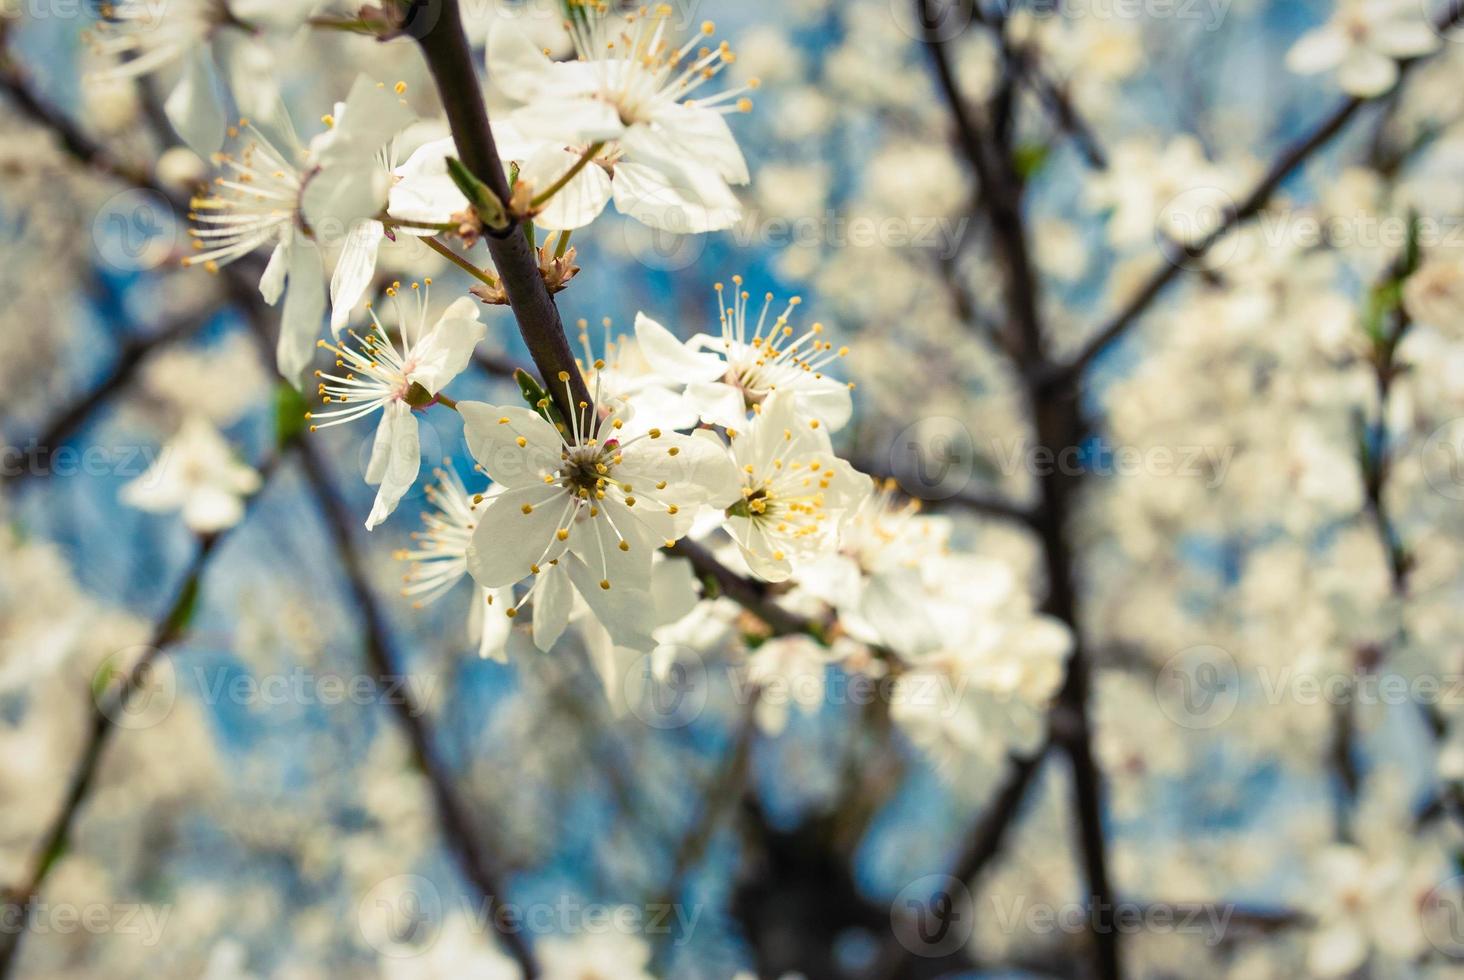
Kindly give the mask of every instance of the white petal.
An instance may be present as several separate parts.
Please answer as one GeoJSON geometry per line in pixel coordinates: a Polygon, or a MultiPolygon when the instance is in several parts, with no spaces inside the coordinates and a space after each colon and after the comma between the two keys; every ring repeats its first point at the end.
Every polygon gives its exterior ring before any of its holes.
{"type": "Polygon", "coordinates": [[[564,517],[567,494],[547,488],[543,494],[511,493],[491,498],[485,502],[477,525],[466,551],[466,562],[469,573],[479,585],[490,588],[508,586],[531,575],[533,563],[545,566],[564,552],[566,544],[558,540],[556,533],[564,517]],[[532,508],[528,514],[521,510],[526,503],[532,508]]]}
{"type": "Polygon", "coordinates": [[[723,114],[708,109],[682,104],[672,104],[657,112],[651,125],[642,124],[630,127],[620,142],[634,162],[655,163],[665,167],[677,167],[689,162],[711,168],[730,184],[746,184],[749,179],[747,165],[723,114]]]}
{"type": "Polygon", "coordinates": [[[164,111],[177,133],[190,148],[205,158],[219,150],[225,136],[225,122],[224,111],[216,93],[208,46],[200,44],[193,47],[185,58],[182,77],[165,102],[164,111]]]}
{"type": "Polygon", "coordinates": [[[1352,47],[1352,43],[1342,30],[1329,26],[1325,26],[1302,36],[1287,53],[1285,62],[1288,69],[1299,74],[1313,74],[1331,70],[1341,63],[1352,47]]]}
{"type": "MultiPolygon", "coordinates": [[[[579,228],[589,224],[601,213],[611,197],[611,179],[601,166],[592,163],[585,166],[549,199],[542,212],[535,216],[535,223],[551,231],[579,228]]],[[[581,159],[581,154],[547,145],[523,163],[518,179],[531,181],[536,193],[546,191],[581,159]]]]}
{"type": "Polygon", "coordinates": [[[725,375],[727,368],[725,361],[717,355],[697,352],[671,334],[669,330],[643,313],[638,313],[635,322],[636,338],[641,351],[651,367],[668,381],[678,384],[713,381],[725,375]]]}
{"type": "Polygon", "coordinates": [[[327,169],[341,164],[352,165],[368,160],[375,164],[374,154],[389,140],[414,120],[414,115],[394,89],[363,75],[357,75],[344,103],[338,107],[333,127],[314,139],[311,149],[317,163],[327,169]]]}
{"type": "Polygon", "coordinates": [[[361,300],[374,276],[380,243],[384,235],[384,227],[380,221],[369,219],[355,223],[349,232],[337,262],[330,284],[331,308],[330,326],[333,334],[337,336],[348,321],[351,311],[361,300]]]}
{"type": "Polygon", "coordinates": [[[305,372],[315,352],[326,305],[326,293],[323,264],[317,246],[298,235],[288,247],[288,282],[277,345],[277,363],[280,374],[298,389],[302,387],[305,372]]]}
{"type": "Polygon", "coordinates": [[[729,228],[741,215],[741,206],[726,184],[714,171],[664,170],[650,165],[622,162],[616,165],[612,184],[613,198],[619,211],[653,228],[684,234],[701,233],[729,228]]]}
{"type": "Polygon", "coordinates": [[[521,102],[530,101],[539,93],[552,65],[550,60],[525,33],[504,19],[498,19],[490,28],[486,44],[486,66],[489,83],[521,102]]]}
{"type": "Polygon", "coordinates": [[[509,488],[515,488],[542,484],[542,476],[558,471],[563,443],[556,429],[535,412],[519,406],[496,406],[478,402],[463,401],[457,404],[464,421],[464,436],[471,454],[492,480],[509,488]],[[525,440],[524,447],[517,444],[519,437],[525,440]]]}
{"type": "Polygon", "coordinates": [[[1343,90],[1349,94],[1362,98],[1370,98],[1384,93],[1391,89],[1398,79],[1399,71],[1397,63],[1392,59],[1366,48],[1354,47],[1338,70],[1338,81],[1343,90]]]}
{"type": "Polygon", "coordinates": [[[1420,20],[1404,20],[1379,25],[1374,28],[1368,41],[1375,50],[1395,58],[1411,58],[1429,54],[1437,50],[1443,41],[1430,25],[1420,20]]]}
{"type": "Polygon", "coordinates": [[[574,96],[560,97],[550,96],[536,98],[533,104],[510,114],[508,120],[523,138],[553,142],[562,146],[569,145],[581,146],[602,141],[617,140],[626,130],[614,106],[602,100],[574,96]]]}
{"type": "Polygon", "coordinates": [[[441,316],[428,333],[412,352],[419,366],[411,373],[411,379],[422,385],[429,393],[435,395],[466,368],[477,345],[486,336],[486,326],[477,318],[480,304],[470,297],[459,297],[441,316]]]}
{"type": "Polygon", "coordinates": [[[417,148],[395,172],[398,179],[388,192],[388,213],[397,219],[427,223],[445,223],[456,213],[465,210],[467,201],[448,174],[446,159],[457,154],[454,139],[450,136],[428,142],[417,148]]]}
{"type": "Polygon", "coordinates": [[[730,384],[715,382],[696,382],[687,385],[685,399],[694,407],[703,421],[737,430],[746,429],[748,413],[743,392],[730,384]]]}
{"type": "Polygon", "coordinates": [[[325,239],[341,235],[356,221],[377,216],[387,205],[391,177],[375,157],[374,150],[369,154],[335,163],[320,170],[308,178],[301,195],[301,207],[306,221],[318,237],[325,239]]]}
{"type": "Polygon", "coordinates": [[[287,244],[282,240],[273,249],[259,283],[260,293],[265,302],[272,306],[276,304],[283,292],[288,269],[289,251],[287,244]]]}
{"type": "Polygon", "coordinates": [[[479,619],[479,630],[478,652],[480,658],[493,660],[500,663],[507,663],[506,645],[512,630],[512,621],[504,611],[514,603],[511,589],[491,589],[479,588],[474,590],[475,601],[474,612],[479,619]],[[491,604],[487,600],[491,596],[493,600],[491,604]]]}
{"type": "Polygon", "coordinates": [[[389,413],[383,410],[374,434],[372,448],[364,476],[365,482],[369,485],[375,486],[380,484],[384,478],[390,457],[391,429],[389,413]]]}
{"type": "Polygon", "coordinates": [[[415,483],[420,467],[420,446],[417,420],[410,406],[402,401],[392,401],[385,406],[382,426],[387,429],[386,464],[381,473],[381,482],[370,514],[366,522],[366,528],[371,531],[393,512],[402,497],[415,483]]]}
{"type": "Polygon", "coordinates": [[[244,506],[241,498],[220,488],[206,486],[195,489],[188,497],[183,506],[183,519],[186,526],[192,531],[203,534],[214,533],[236,525],[244,516],[244,506]]]}
{"type": "Polygon", "coordinates": [[[542,651],[548,652],[558,640],[568,623],[573,604],[573,588],[562,562],[557,565],[549,566],[541,573],[543,577],[534,594],[532,633],[535,645],[542,651]]]}
{"type": "Polygon", "coordinates": [[[654,644],[645,623],[645,611],[652,606],[648,591],[614,584],[608,589],[601,588],[598,574],[573,555],[566,555],[563,562],[576,589],[597,620],[610,635],[616,646],[643,652],[648,651],[654,644]]]}
{"type": "Polygon", "coordinates": [[[798,413],[807,419],[817,419],[831,431],[838,431],[847,424],[852,415],[852,398],[847,385],[830,379],[823,379],[823,383],[817,382],[801,385],[796,389],[795,402],[798,413]]]}

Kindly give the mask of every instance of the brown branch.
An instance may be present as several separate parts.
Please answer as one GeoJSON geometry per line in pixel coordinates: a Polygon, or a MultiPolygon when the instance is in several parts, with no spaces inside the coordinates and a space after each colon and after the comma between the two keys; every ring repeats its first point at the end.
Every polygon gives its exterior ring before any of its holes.
{"type": "MultiPolygon", "coordinates": [[[[464,33],[457,0],[415,0],[407,21],[419,12],[423,18],[436,16],[430,27],[417,39],[435,82],[462,162],[503,204],[510,200],[510,190],[495,143],[470,47],[464,33]]],[[[580,414],[579,403],[590,406],[593,401],[569,346],[560,316],[539,269],[537,256],[517,223],[511,223],[503,233],[484,237],[527,348],[545,384],[566,420],[580,414]],[[569,390],[559,378],[567,375],[569,390]]]]}

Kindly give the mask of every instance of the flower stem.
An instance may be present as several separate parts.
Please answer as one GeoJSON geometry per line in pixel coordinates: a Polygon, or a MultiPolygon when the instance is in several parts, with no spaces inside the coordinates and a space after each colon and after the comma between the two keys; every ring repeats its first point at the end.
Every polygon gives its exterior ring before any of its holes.
{"type": "Polygon", "coordinates": [[[542,206],[561,190],[579,173],[589,164],[604,146],[604,141],[597,141],[588,147],[574,165],[544,191],[534,197],[530,202],[533,207],[542,206]]]}
{"type": "Polygon", "coordinates": [[[566,251],[571,237],[571,230],[567,229],[561,232],[555,253],[555,258],[562,258],[566,251]]]}
{"type": "Polygon", "coordinates": [[[460,268],[488,286],[498,288],[498,280],[483,270],[476,267],[450,248],[435,238],[423,238],[425,244],[460,268]]]}
{"type": "Polygon", "coordinates": [[[376,219],[380,221],[388,228],[397,228],[423,230],[429,230],[439,232],[449,232],[457,230],[460,225],[450,222],[441,223],[427,222],[419,222],[393,218],[383,215],[376,219]]]}

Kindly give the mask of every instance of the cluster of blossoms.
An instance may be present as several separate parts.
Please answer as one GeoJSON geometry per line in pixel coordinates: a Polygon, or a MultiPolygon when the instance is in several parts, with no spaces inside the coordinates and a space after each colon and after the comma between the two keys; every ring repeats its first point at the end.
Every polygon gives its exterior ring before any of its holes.
{"type": "MultiPolygon", "coordinates": [[[[917,515],[835,453],[833,438],[853,417],[852,385],[828,372],[849,350],[828,340],[823,324],[798,325],[800,298],[755,297],[739,276],[717,287],[709,329],[680,335],[641,313],[632,332],[593,343],[582,321],[576,370],[545,379],[548,389],[526,379],[519,405],[454,400],[446,391],[488,334],[477,302],[503,302],[507,295],[487,269],[469,295],[434,309],[432,280],[386,286],[384,302],[370,302],[382,242],[412,235],[469,269],[448,245],[455,235],[471,249],[488,218],[471,204],[444,122],[417,118],[402,82],[389,85],[361,75],[311,138],[300,138],[272,92],[234,101],[259,110],[212,138],[211,105],[179,95],[192,111],[174,120],[193,146],[235,145],[212,156],[220,173],[191,202],[193,253],[184,263],[211,270],[267,251],[259,286],[265,301],[284,305],[276,359],[281,376],[300,387],[320,349],[335,362],[314,372],[320,407],[309,414],[312,430],[374,419],[376,428],[364,477],[378,490],[365,527],[383,524],[421,477],[420,415],[435,408],[458,411],[481,484],[464,483],[448,460],[436,471],[424,527],[398,555],[409,565],[404,594],[425,605],[470,576],[476,588],[469,626],[482,656],[503,660],[514,626],[525,622],[536,646],[549,651],[573,622],[616,700],[611,676],[619,657],[685,636],[721,634],[729,618],[675,551],[688,535],[734,573],[767,583],[771,601],[788,603],[835,637],[772,637],[750,665],[760,683],[791,672],[814,676],[832,662],[914,686],[925,678],[1040,707],[1053,693],[1067,649],[1066,633],[1035,615],[1005,566],[954,552],[948,523],[917,515]],[[988,584],[977,603],[966,594],[971,581],[988,584]]],[[[512,107],[494,118],[493,135],[510,184],[509,219],[559,234],[558,250],[539,249],[546,285],[557,291],[572,276],[568,233],[593,221],[611,200],[628,217],[662,231],[699,233],[728,228],[742,213],[732,187],[749,182],[748,169],[725,116],[749,110],[755,76],[713,90],[736,56],[707,23],[684,43],[671,39],[672,9],[664,5],[621,14],[604,2],[572,3],[564,29],[577,57],[555,62],[513,23],[497,22],[486,37],[488,79],[512,107]]],[[[213,531],[237,521],[259,477],[231,458],[219,434],[190,423],[171,451],[196,459],[181,484],[150,473],[127,498],[152,510],[181,509],[195,531],[213,531]]],[[[218,4],[201,4],[195,35],[157,39],[157,56],[126,65],[134,73],[164,64],[217,38],[252,37],[249,21],[218,4]]],[[[974,747],[981,727],[964,712],[907,698],[897,718],[934,750],[942,739],[974,747]]],[[[1010,732],[992,745],[1036,740],[1010,732]]]]}

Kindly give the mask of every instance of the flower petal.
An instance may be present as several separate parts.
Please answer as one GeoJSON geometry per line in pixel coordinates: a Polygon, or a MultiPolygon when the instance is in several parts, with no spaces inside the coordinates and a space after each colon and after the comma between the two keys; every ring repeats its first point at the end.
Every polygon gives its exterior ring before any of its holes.
{"type": "Polygon", "coordinates": [[[464,401],[457,404],[464,421],[464,436],[471,454],[493,481],[510,488],[520,488],[542,483],[544,476],[558,470],[563,443],[557,430],[536,413],[520,406],[495,406],[484,403],[464,401]],[[520,446],[517,440],[523,438],[524,445],[520,446]]]}
{"type": "Polygon", "coordinates": [[[225,135],[224,110],[216,92],[209,50],[206,45],[195,45],[185,57],[182,76],[164,103],[164,112],[177,133],[190,148],[205,158],[219,150],[225,135]]]}
{"type": "Polygon", "coordinates": [[[364,295],[375,273],[378,251],[385,230],[382,223],[372,218],[353,223],[348,233],[330,283],[331,310],[330,325],[333,335],[338,336],[348,320],[351,311],[364,295]]]}
{"type": "Polygon", "coordinates": [[[556,534],[566,516],[567,493],[548,487],[541,494],[509,492],[486,500],[465,555],[467,570],[478,584],[487,588],[509,586],[531,575],[533,565],[547,566],[549,562],[564,553],[567,544],[559,540],[556,534]]]}
{"type": "Polygon", "coordinates": [[[286,293],[276,354],[278,370],[283,377],[298,389],[302,387],[305,373],[314,354],[326,305],[326,292],[322,259],[315,244],[298,235],[288,246],[288,288],[286,293]]]}
{"type": "Polygon", "coordinates": [[[380,483],[374,503],[365,525],[371,531],[391,514],[407,491],[414,485],[420,468],[420,446],[418,424],[410,406],[403,401],[392,401],[385,406],[382,421],[378,430],[378,443],[385,428],[385,465],[380,468],[380,483]]]}
{"type": "Polygon", "coordinates": [[[422,385],[429,393],[435,395],[466,368],[477,345],[486,336],[486,326],[477,318],[480,304],[470,297],[460,297],[443,313],[412,353],[418,365],[411,375],[411,379],[422,385]]]}
{"type": "Polygon", "coordinates": [[[708,382],[719,379],[727,372],[726,362],[719,355],[697,352],[671,334],[669,330],[643,313],[638,313],[635,321],[636,339],[641,352],[654,370],[668,381],[680,384],[691,382],[708,382]]]}

